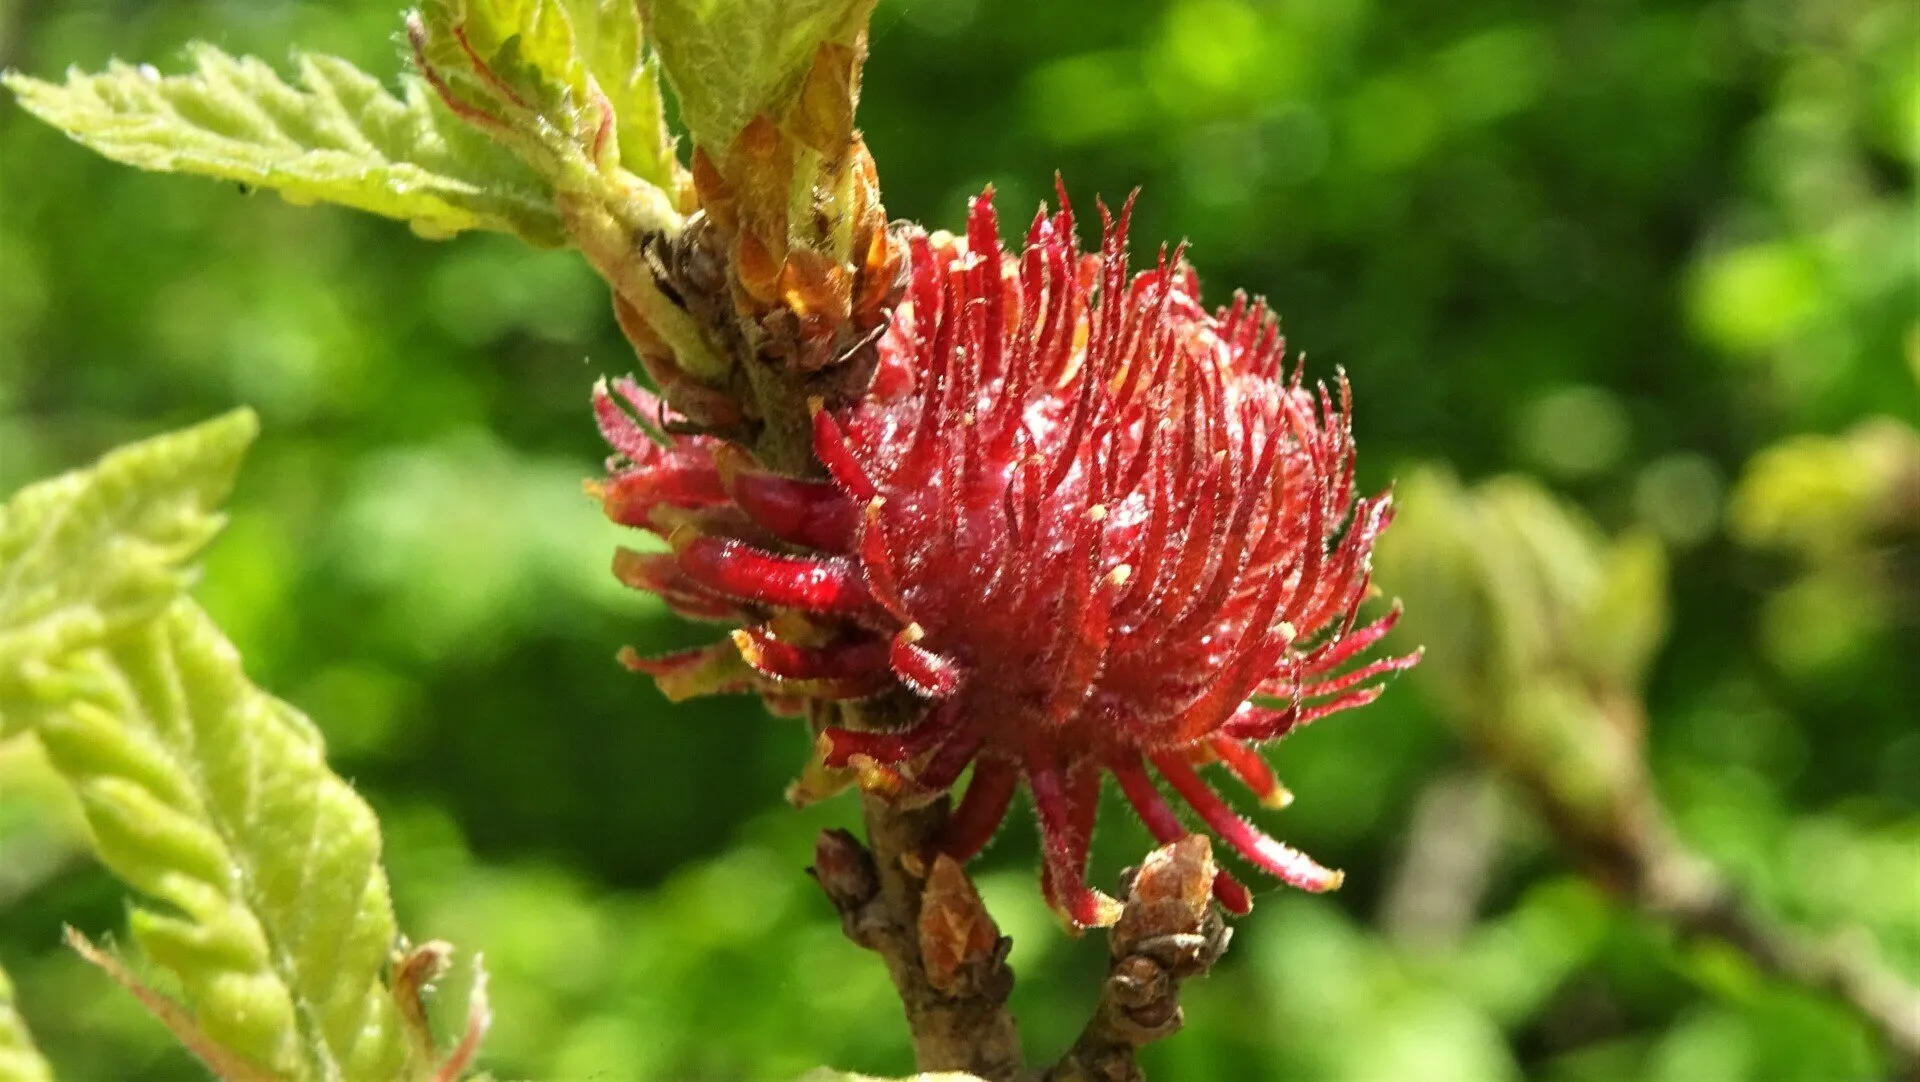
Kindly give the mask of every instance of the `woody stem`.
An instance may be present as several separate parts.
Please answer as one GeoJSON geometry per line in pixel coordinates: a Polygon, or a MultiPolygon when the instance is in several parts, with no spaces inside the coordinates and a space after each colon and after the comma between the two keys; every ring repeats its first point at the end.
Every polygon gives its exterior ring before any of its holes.
{"type": "MultiPolygon", "coordinates": [[[[881,956],[896,987],[912,1031],[916,1061],[920,1071],[965,1071],[987,1082],[1017,1082],[1023,1066],[1017,1025],[1005,1006],[1014,979],[1004,960],[1009,941],[989,935],[991,945],[943,966],[929,956],[951,924],[938,918],[951,912],[954,890],[935,900],[929,889],[928,855],[947,818],[949,805],[944,797],[922,807],[906,808],[868,795],[864,807],[870,850],[844,831],[826,831],[820,839],[812,872],[840,913],[847,937],[881,956]],[[946,907],[930,919],[930,905],[946,907]]],[[[960,889],[976,921],[991,923],[968,883],[960,889]]]]}

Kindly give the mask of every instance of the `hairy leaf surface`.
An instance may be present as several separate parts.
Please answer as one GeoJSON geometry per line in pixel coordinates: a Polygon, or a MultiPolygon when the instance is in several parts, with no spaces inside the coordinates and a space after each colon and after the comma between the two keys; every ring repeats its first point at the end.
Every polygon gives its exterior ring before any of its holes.
{"type": "Polygon", "coordinates": [[[553,109],[570,95],[575,106],[585,99],[587,69],[578,56],[573,23],[564,0],[422,0],[420,14],[428,31],[427,59],[437,70],[474,79],[475,97],[507,97],[526,108],[553,109]]]}
{"type": "Polygon", "coordinates": [[[241,410],[189,429],[139,442],[109,453],[93,466],[27,486],[0,507],[0,733],[5,733],[10,700],[30,669],[164,612],[187,582],[189,561],[217,531],[224,520],[216,509],[230,490],[241,459],[258,428],[252,411],[241,410]]]}
{"type": "Polygon", "coordinates": [[[656,62],[648,50],[633,0],[422,0],[415,43],[425,64],[456,98],[474,108],[478,122],[512,130],[501,137],[508,142],[540,142],[557,133],[583,147],[590,146],[595,163],[609,164],[606,154],[615,150],[620,167],[666,193],[678,189],[681,170],[674,158],[674,142],[666,129],[656,62]],[[602,130],[610,107],[613,115],[611,130],[602,130]],[[529,121],[528,110],[544,119],[529,121]]]}
{"type": "Polygon", "coordinates": [[[756,113],[780,111],[797,90],[820,45],[831,41],[849,45],[865,26],[876,0],[639,0],[645,23],[678,97],[683,117],[696,142],[711,147],[725,147],[756,113]]]}
{"type": "Polygon", "coordinates": [[[127,630],[103,646],[72,655],[30,689],[40,705],[29,719],[54,764],[79,794],[103,862],[150,900],[131,913],[132,935],[152,961],[172,973],[206,1037],[289,1079],[394,1082],[407,1068],[399,1017],[382,975],[397,936],[374,814],[350,786],[327,768],[321,737],[304,715],[249,683],[234,648],[192,602],[183,598],[149,624],[127,630]]]}
{"type": "Polygon", "coordinates": [[[669,192],[673,192],[678,163],[675,157],[675,141],[666,128],[657,59],[646,44],[635,0],[570,0],[582,55],[590,72],[613,106],[617,117],[621,163],[627,170],[669,192]]]}
{"type": "Polygon", "coordinates": [[[235,58],[208,44],[197,43],[188,48],[196,68],[191,74],[163,77],[150,67],[115,63],[98,75],[72,70],[62,85],[8,73],[4,79],[26,109],[106,157],[144,169],[204,175],[276,189],[292,203],[331,202],[406,221],[418,234],[439,238],[470,229],[498,229],[550,247],[563,241],[546,184],[518,159],[451,115],[420,79],[408,77],[398,98],[372,76],[335,57],[296,55],[297,85],[287,84],[268,64],[250,57],[235,58]]]}

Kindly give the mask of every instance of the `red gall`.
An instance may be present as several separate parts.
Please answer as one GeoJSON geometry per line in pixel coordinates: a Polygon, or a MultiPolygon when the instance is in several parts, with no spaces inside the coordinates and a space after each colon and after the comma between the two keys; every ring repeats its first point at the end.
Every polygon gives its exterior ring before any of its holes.
{"type": "MultiPolygon", "coordinates": [[[[972,768],[938,848],[964,862],[990,841],[1020,787],[1030,792],[1043,840],[1042,888],[1050,904],[1076,927],[1111,924],[1119,905],[1085,881],[1101,779],[1108,774],[1162,844],[1190,833],[1150,775],[1155,772],[1209,831],[1262,871],[1309,891],[1333,889],[1342,877],[1249,824],[1199,774],[1216,761],[1268,808],[1291,799],[1257,749],[1309,722],[1376,699],[1386,675],[1413,665],[1418,654],[1360,661],[1394,624],[1398,609],[1362,624],[1374,541],[1389,519],[1390,497],[1356,495],[1348,384],[1306,386],[1267,307],[1242,295],[1213,313],[1200,306],[1198,281],[1177,250],[1134,274],[1126,247],[1131,201],[1116,220],[1104,209],[1100,251],[1080,251],[1070,208],[1038,214],[1018,251],[1004,252],[990,192],[973,201],[965,238],[911,236],[909,282],[883,339],[870,392],[847,408],[814,410],[814,447],[826,479],[782,477],[759,467],[748,452],[713,437],[674,435],[665,406],[629,379],[596,390],[595,409],[616,456],[599,494],[611,519],[663,537],[666,551],[620,553],[615,572],[687,616],[735,624],[730,638],[709,648],[629,661],[673,695],[757,691],[778,711],[822,716],[822,765],[852,772],[866,789],[909,800],[949,790],[972,768]],[[811,706],[908,693],[923,705],[901,729],[856,729],[811,706]]],[[[1250,908],[1249,891],[1222,869],[1214,895],[1231,912],[1250,908]]]]}

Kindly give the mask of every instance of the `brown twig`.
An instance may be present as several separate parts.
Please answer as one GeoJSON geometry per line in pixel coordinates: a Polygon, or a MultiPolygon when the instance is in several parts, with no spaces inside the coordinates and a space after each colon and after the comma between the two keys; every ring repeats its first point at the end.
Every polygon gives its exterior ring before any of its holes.
{"type": "Polygon", "coordinates": [[[924,859],[948,813],[946,798],[918,808],[897,807],[872,796],[864,798],[870,850],[845,831],[822,832],[812,873],[839,912],[848,938],[882,956],[899,993],[912,1033],[919,1071],[966,1071],[988,1082],[1017,1082],[1023,1069],[1018,1029],[1005,1005],[1014,980],[1005,960],[1012,941],[1000,936],[971,882],[951,858],[924,859]]]}
{"type": "Polygon", "coordinates": [[[1109,934],[1110,965],[1095,1012],[1073,1046],[1044,1076],[1045,1082],[1139,1082],[1144,1078],[1136,1057],[1138,1048],[1176,1033],[1185,1021],[1177,998],[1182,981],[1207,973],[1225,951],[1231,934],[1210,897],[1216,869],[1209,840],[1203,835],[1191,835],[1150,854],[1137,872],[1127,875],[1123,887],[1124,914],[1109,934]]]}

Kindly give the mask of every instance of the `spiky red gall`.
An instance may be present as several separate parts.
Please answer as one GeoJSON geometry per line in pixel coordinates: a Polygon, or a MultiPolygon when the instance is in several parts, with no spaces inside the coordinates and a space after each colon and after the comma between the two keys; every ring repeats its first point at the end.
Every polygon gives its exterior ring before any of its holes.
{"type": "MultiPolygon", "coordinates": [[[[1029,790],[1043,837],[1042,887],[1051,906],[1079,927],[1112,923],[1119,907],[1085,881],[1101,778],[1108,773],[1160,842],[1188,833],[1148,772],[1155,771],[1209,830],[1260,869],[1305,890],[1332,889],[1342,877],[1248,824],[1197,772],[1216,761],[1270,808],[1290,799],[1257,749],[1318,717],[1373,701],[1386,674],[1411,666],[1418,654],[1355,664],[1394,624],[1397,609],[1363,625],[1356,617],[1369,592],[1372,544],[1389,519],[1389,497],[1356,495],[1348,384],[1306,386],[1266,305],[1243,296],[1210,313],[1178,251],[1133,274],[1126,246],[1131,201],[1116,220],[1104,209],[1100,251],[1081,252],[1070,207],[1038,214],[1018,252],[1003,252],[990,191],[972,202],[966,237],[912,236],[908,285],[883,338],[871,391],[855,404],[814,411],[814,449],[826,479],[785,478],[760,469],[747,451],[711,436],[676,436],[663,404],[629,380],[595,393],[601,427],[618,453],[600,495],[611,518],[664,537],[668,551],[620,554],[616,573],[689,616],[738,624],[728,642],[663,658],[628,658],[674,697],[714,691],[758,691],[778,710],[908,691],[925,705],[905,727],[876,731],[827,723],[820,739],[826,767],[853,768],[864,786],[899,798],[942,792],[973,770],[939,846],[964,861],[990,841],[1020,786],[1029,790]]],[[[1250,908],[1247,889],[1222,871],[1214,893],[1233,912],[1250,908]]]]}

